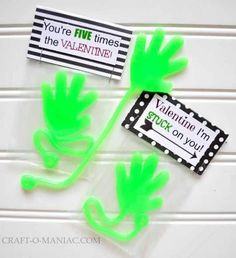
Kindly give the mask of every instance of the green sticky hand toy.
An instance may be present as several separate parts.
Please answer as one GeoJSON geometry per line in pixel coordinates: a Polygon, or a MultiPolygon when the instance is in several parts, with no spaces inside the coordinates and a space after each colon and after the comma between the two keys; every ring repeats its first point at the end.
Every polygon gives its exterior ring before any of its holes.
{"type": "MultiPolygon", "coordinates": [[[[178,36],[174,37],[166,44],[164,44],[164,32],[161,30],[156,30],[153,34],[149,46],[146,46],[146,35],[140,34],[137,38],[130,64],[131,82],[131,86],[121,100],[112,116],[100,135],[94,143],[87,151],[83,153],[83,158],[75,170],[71,174],[70,176],[62,180],[55,180],[42,177],[37,177],[33,175],[24,175],[21,179],[21,185],[26,190],[32,190],[38,186],[45,187],[52,189],[63,189],[67,188],[76,182],[81,174],[89,163],[111,131],[119,117],[123,109],[132,96],[139,94],[143,91],[158,92],[167,93],[171,91],[171,83],[167,81],[167,78],[184,70],[187,65],[187,59],[183,58],[173,59],[174,55],[183,48],[183,40],[178,36]]],[[[57,133],[59,128],[59,136],[61,136],[61,132],[67,132],[67,128],[61,128],[60,121],[56,119],[58,127],[55,130],[57,133]]],[[[84,119],[81,125],[81,129],[88,124],[88,120],[84,119]]],[[[55,163],[53,156],[49,158],[49,166],[55,163]]],[[[54,137],[47,137],[55,147],[54,137]]],[[[55,120],[53,112],[50,115],[53,121],[55,120]]],[[[76,125],[72,123],[72,128],[75,129],[77,124],[76,125]]],[[[60,99],[65,99],[60,94],[60,99]]],[[[63,126],[67,122],[62,121],[63,126]]],[[[58,85],[58,88],[64,88],[58,85]]],[[[39,144],[39,153],[41,149],[39,144]]]]}
{"type": "Polygon", "coordinates": [[[58,156],[55,152],[49,151],[42,145],[46,140],[53,146],[55,150],[62,154],[75,157],[79,156],[83,157],[87,151],[93,144],[93,138],[82,134],[82,131],[88,127],[91,123],[91,117],[83,112],[96,101],[97,95],[95,92],[90,92],[83,96],[80,96],[85,79],[85,76],[77,74],[73,77],[70,87],[67,90],[67,77],[65,72],[59,72],[56,74],[55,87],[55,94],[50,84],[44,83],[42,85],[43,113],[44,112],[45,123],[47,127],[46,129],[39,129],[34,133],[33,138],[34,146],[42,158],[46,168],[52,168],[56,166],[59,160],[58,156]],[[86,146],[84,149],[76,149],[66,146],[70,144],[76,142],[86,146]]]}
{"type": "Polygon", "coordinates": [[[135,153],[132,158],[130,170],[128,174],[124,163],[118,163],[116,167],[116,189],[118,202],[120,211],[118,215],[114,217],[107,216],[100,201],[94,197],[89,197],[85,202],[83,206],[83,213],[89,225],[96,231],[119,241],[128,241],[134,238],[149,222],[149,213],[162,207],[163,201],[162,197],[153,197],[154,193],[158,191],[165,186],[169,178],[169,173],[164,170],[161,171],[156,175],[155,171],[159,160],[156,154],[150,154],[144,161],[140,153],[135,153]],[[127,217],[131,217],[133,222],[133,229],[129,232],[121,232],[115,228],[127,217]]]}
{"type": "Polygon", "coordinates": [[[182,49],[184,42],[182,38],[178,36],[176,36],[169,41],[166,45],[163,44],[165,35],[164,31],[160,30],[156,30],[153,34],[151,41],[148,48],[146,48],[146,38],[145,34],[140,34],[137,38],[135,47],[131,61],[130,78],[131,76],[131,91],[135,91],[139,94],[143,91],[168,93],[172,90],[172,86],[171,82],[167,81],[167,78],[180,72],[186,68],[188,63],[186,58],[181,57],[173,60],[173,57],[182,49]]]}

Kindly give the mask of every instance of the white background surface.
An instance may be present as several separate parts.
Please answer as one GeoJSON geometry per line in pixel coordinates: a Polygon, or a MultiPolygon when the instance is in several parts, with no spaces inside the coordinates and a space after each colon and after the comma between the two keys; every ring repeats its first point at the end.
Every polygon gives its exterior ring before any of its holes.
{"type": "MultiPolygon", "coordinates": [[[[116,203],[112,201],[114,193],[112,186],[114,164],[118,160],[128,161],[133,150],[142,150],[147,154],[152,148],[121,128],[119,123],[93,162],[87,169],[85,175],[90,181],[84,179],[68,190],[61,192],[53,192],[41,190],[28,194],[22,191],[19,185],[19,177],[26,169],[41,173],[34,163],[40,163],[32,147],[31,138],[33,130],[43,125],[39,90],[41,81],[53,81],[54,73],[59,67],[25,59],[36,4],[52,7],[86,16],[130,26],[136,34],[140,31],[150,33],[155,26],[162,25],[169,34],[181,33],[185,38],[185,47],[183,52],[189,59],[188,70],[173,80],[175,85],[174,96],[230,134],[228,141],[201,178],[196,176],[167,156],[161,155],[162,166],[169,169],[172,175],[169,185],[162,193],[166,201],[165,205],[159,213],[154,216],[151,224],[152,234],[143,242],[134,243],[132,247],[124,247],[132,257],[191,258],[207,257],[211,258],[236,257],[236,203],[235,199],[236,189],[236,138],[235,134],[236,84],[236,2],[232,0],[214,0],[196,1],[192,0],[172,1],[165,0],[127,1],[79,1],[75,0],[61,1],[46,0],[42,1],[23,1],[1,0],[0,5],[0,142],[0,237],[5,237],[76,236],[83,237],[96,235],[84,225],[80,211],[84,195],[89,191],[91,185],[96,184],[93,193],[102,198],[107,210],[116,212],[116,203]]],[[[71,257],[108,257],[112,258],[129,256],[123,249],[102,238],[100,244],[64,245],[6,244],[0,243],[0,257],[71,257]]],[[[100,93],[99,101],[91,113],[94,117],[91,131],[96,138],[103,127],[129,83],[129,64],[127,61],[123,78],[119,83],[93,75],[88,76],[86,88],[97,88],[100,93]]]]}

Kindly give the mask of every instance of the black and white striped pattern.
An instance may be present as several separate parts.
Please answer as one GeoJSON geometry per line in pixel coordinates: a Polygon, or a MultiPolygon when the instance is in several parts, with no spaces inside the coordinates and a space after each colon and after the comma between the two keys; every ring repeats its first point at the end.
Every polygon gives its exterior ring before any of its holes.
{"type": "Polygon", "coordinates": [[[114,79],[121,79],[121,77],[127,55],[130,42],[131,41],[132,31],[123,27],[123,26],[91,20],[83,17],[76,16],[49,8],[41,7],[37,6],[32,31],[28,50],[27,57],[34,59],[51,63],[67,67],[74,69],[98,74],[102,76],[108,77],[114,79]],[[117,60],[115,65],[102,62],[66,53],[59,52],[54,50],[44,49],[39,46],[40,38],[42,32],[44,19],[46,19],[75,26],[79,26],[80,28],[89,29],[97,32],[101,32],[112,35],[116,36],[121,37],[121,41],[118,54],[117,60]]]}

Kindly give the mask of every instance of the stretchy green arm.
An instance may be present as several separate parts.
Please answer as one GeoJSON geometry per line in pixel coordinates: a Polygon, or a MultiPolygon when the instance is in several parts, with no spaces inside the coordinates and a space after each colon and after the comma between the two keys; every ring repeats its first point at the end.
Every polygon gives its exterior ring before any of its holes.
{"type": "Polygon", "coordinates": [[[71,138],[67,138],[62,140],[58,140],[49,130],[45,129],[37,129],[33,136],[33,142],[36,149],[42,158],[45,167],[47,168],[51,168],[55,167],[58,163],[59,161],[59,157],[55,152],[48,150],[45,148],[43,143],[46,141],[50,143],[57,151],[64,154],[65,155],[71,156],[78,157],[78,156],[83,157],[88,149],[93,145],[94,141],[92,137],[90,136],[79,135],[71,138]],[[68,147],[64,144],[72,142],[73,143],[78,141],[80,143],[84,143],[86,147],[86,149],[76,149],[69,147],[68,147]]]}
{"type": "Polygon", "coordinates": [[[130,65],[131,75],[131,86],[121,100],[108,123],[92,147],[87,151],[78,167],[74,170],[68,178],[59,181],[31,175],[24,175],[21,179],[22,187],[27,190],[31,190],[38,186],[54,189],[61,189],[69,187],[76,182],[78,178],[96,153],[103,142],[111,131],[127,103],[133,95],[141,93],[142,91],[161,92],[169,92],[171,89],[171,83],[165,80],[166,78],[182,71],[187,65],[187,60],[184,58],[173,59],[173,57],[183,46],[183,40],[179,37],[172,38],[166,45],[163,43],[164,33],[162,30],[156,30],[153,34],[151,41],[148,47],[146,47],[146,36],[142,34],[138,36],[136,42],[130,65]]]}
{"type": "Polygon", "coordinates": [[[169,178],[168,172],[164,171],[159,172],[159,174],[155,175],[155,171],[158,164],[158,157],[154,154],[149,155],[145,161],[139,153],[133,155],[129,173],[128,174],[124,163],[118,163],[116,169],[116,185],[117,195],[120,211],[118,215],[112,218],[107,216],[100,201],[93,197],[88,198],[84,203],[83,210],[86,220],[91,227],[98,232],[113,238],[119,241],[128,241],[134,238],[144,227],[148,225],[150,212],[159,209],[163,203],[162,197],[153,197],[153,194],[165,186],[169,178]],[[117,226],[128,216],[133,218],[133,230],[129,232],[121,232],[116,229],[117,226]]]}

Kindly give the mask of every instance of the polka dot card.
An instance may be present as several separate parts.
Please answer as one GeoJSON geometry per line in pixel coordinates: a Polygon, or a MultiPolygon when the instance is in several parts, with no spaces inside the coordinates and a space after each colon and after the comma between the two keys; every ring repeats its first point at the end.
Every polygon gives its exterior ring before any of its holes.
{"type": "Polygon", "coordinates": [[[157,148],[160,149],[175,159],[180,163],[186,166],[196,173],[200,175],[202,174],[227,138],[227,134],[204,118],[199,116],[197,113],[192,110],[185,107],[186,106],[168,94],[158,93],[143,92],[138,99],[123,122],[122,126],[157,148]]]}

